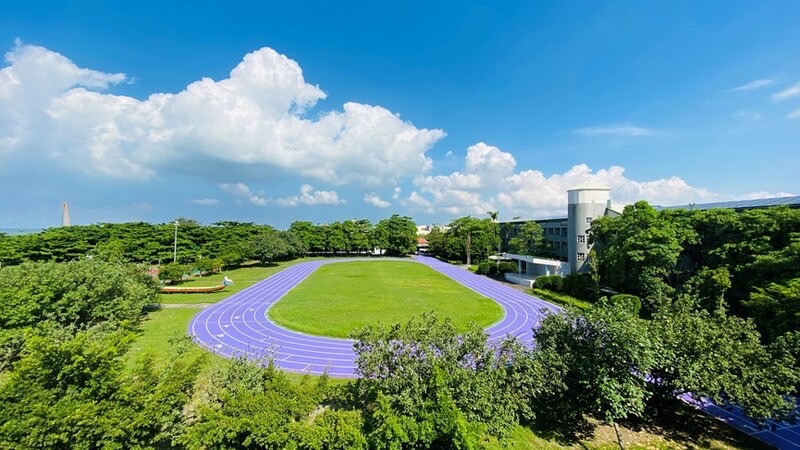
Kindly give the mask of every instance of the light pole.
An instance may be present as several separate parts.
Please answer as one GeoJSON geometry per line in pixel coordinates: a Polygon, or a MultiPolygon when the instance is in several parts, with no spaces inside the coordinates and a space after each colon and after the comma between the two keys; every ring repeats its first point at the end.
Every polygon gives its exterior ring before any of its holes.
{"type": "Polygon", "coordinates": [[[175,228],[174,237],[173,260],[173,262],[177,262],[177,234],[179,222],[178,220],[175,220],[174,224],[175,228]]]}

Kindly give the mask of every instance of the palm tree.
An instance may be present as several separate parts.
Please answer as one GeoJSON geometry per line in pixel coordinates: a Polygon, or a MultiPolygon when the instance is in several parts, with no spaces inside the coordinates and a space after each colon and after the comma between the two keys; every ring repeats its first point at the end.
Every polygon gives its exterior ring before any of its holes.
{"type": "Polygon", "coordinates": [[[497,252],[500,253],[501,251],[502,240],[500,238],[500,228],[498,222],[499,211],[487,211],[487,212],[493,224],[493,228],[495,236],[497,240],[498,244],[497,252]]]}

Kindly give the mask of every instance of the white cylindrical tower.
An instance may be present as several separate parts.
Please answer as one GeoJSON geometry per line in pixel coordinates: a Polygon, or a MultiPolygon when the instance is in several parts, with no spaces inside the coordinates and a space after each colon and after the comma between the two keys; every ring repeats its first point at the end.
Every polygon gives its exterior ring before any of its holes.
{"type": "Polygon", "coordinates": [[[584,184],[574,189],[568,190],[568,256],[571,273],[578,273],[588,271],[589,266],[586,264],[589,254],[590,247],[588,243],[588,231],[593,220],[604,215],[610,199],[610,188],[604,186],[584,184]]]}

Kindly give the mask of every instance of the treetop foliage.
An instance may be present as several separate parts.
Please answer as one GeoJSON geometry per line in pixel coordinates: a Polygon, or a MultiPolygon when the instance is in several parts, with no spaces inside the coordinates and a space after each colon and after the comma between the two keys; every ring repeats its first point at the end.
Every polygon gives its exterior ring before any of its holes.
{"type": "MultiPolygon", "coordinates": [[[[416,224],[408,217],[394,215],[373,225],[366,219],[344,221],[321,225],[300,221],[294,222],[287,231],[276,230],[272,226],[226,220],[206,227],[192,219],[178,218],[177,262],[201,269],[200,265],[209,266],[203,261],[212,260],[211,267],[236,266],[254,258],[265,263],[299,257],[309,252],[318,254],[365,253],[379,248],[389,254],[404,255],[416,251],[416,224]]],[[[28,261],[37,262],[53,261],[60,262],[75,260],[90,256],[110,262],[131,262],[151,264],[171,262],[174,256],[175,224],[151,224],[141,223],[105,224],[51,228],[35,234],[15,236],[0,236],[0,266],[15,265],[28,261]]]]}

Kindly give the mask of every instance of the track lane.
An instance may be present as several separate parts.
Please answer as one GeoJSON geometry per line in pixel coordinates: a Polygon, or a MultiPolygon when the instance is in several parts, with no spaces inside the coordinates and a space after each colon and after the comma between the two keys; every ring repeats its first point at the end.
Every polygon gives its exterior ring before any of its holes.
{"type": "MultiPolygon", "coordinates": [[[[243,357],[254,359],[272,358],[276,366],[282,369],[302,373],[321,374],[326,372],[332,377],[356,377],[356,366],[352,340],[309,335],[290,330],[274,323],[268,317],[268,309],[322,265],[355,261],[378,261],[387,259],[357,258],[305,262],[293,265],[230,297],[201,311],[190,322],[188,330],[196,342],[211,352],[227,357],[243,357]]],[[[478,293],[497,302],[504,310],[503,318],[486,329],[490,342],[512,335],[529,345],[533,340],[532,330],[546,314],[561,311],[559,307],[518,291],[496,281],[429,257],[419,256],[409,262],[421,263],[478,293]]]]}

